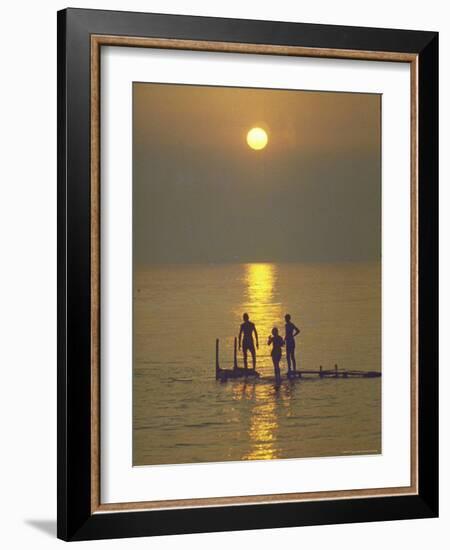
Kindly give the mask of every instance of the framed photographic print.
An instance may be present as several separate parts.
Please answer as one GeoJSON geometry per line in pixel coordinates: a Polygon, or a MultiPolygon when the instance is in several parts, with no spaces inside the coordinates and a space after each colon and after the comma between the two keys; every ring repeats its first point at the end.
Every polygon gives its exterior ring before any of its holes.
{"type": "Polygon", "coordinates": [[[433,32],[380,29],[74,9],[58,12],[58,264],[59,268],[58,431],[58,537],[73,540],[434,517],[438,514],[437,230],[438,222],[438,35],[433,32]]]}

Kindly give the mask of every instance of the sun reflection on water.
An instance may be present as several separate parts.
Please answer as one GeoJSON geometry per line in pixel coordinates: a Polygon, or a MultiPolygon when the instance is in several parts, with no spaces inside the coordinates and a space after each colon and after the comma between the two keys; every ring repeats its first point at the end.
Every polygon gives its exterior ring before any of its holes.
{"type": "Polygon", "coordinates": [[[272,372],[272,364],[270,358],[270,352],[266,344],[269,335],[273,327],[277,326],[281,329],[280,325],[282,317],[281,303],[278,298],[277,284],[278,278],[278,269],[276,264],[268,263],[254,263],[252,264],[245,264],[244,279],[245,286],[244,291],[244,299],[241,305],[241,311],[237,312],[241,318],[243,312],[247,312],[251,320],[255,325],[259,335],[260,344],[260,348],[257,359],[257,368],[264,374],[268,374],[272,372]]]}
{"type": "MultiPolygon", "coordinates": [[[[277,287],[278,277],[278,270],[276,264],[266,263],[257,263],[244,265],[244,297],[240,311],[235,312],[241,317],[243,312],[247,312],[255,325],[259,335],[260,348],[257,354],[257,369],[265,379],[274,375],[267,339],[273,327],[277,326],[282,333],[282,305],[279,300],[277,287]]],[[[246,400],[250,403],[248,424],[249,448],[242,457],[243,460],[251,460],[274,459],[278,458],[280,449],[277,443],[277,434],[279,427],[279,414],[286,405],[285,400],[289,401],[289,395],[277,388],[271,383],[263,381],[250,384],[236,384],[232,397],[236,400],[246,400]]]]}
{"type": "Polygon", "coordinates": [[[270,459],[276,459],[278,456],[277,452],[276,435],[278,427],[278,418],[276,409],[277,405],[275,391],[274,386],[267,384],[255,384],[255,399],[254,406],[251,413],[250,425],[248,430],[251,446],[249,452],[244,455],[243,459],[253,460],[270,459]]]}

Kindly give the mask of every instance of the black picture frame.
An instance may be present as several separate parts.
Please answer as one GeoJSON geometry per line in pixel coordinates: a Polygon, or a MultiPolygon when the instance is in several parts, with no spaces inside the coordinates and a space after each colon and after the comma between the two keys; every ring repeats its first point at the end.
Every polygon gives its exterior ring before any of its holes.
{"type": "Polygon", "coordinates": [[[58,12],[58,358],[58,537],[64,540],[80,540],[267,528],[436,517],[438,513],[438,33],[430,32],[261,21],[78,9],[68,9],[58,12]],[[90,53],[92,35],[128,36],[352,50],[413,53],[418,56],[418,312],[419,363],[418,382],[418,495],[276,503],[227,506],[91,513],[91,342],[90,155],[90,53]]]}

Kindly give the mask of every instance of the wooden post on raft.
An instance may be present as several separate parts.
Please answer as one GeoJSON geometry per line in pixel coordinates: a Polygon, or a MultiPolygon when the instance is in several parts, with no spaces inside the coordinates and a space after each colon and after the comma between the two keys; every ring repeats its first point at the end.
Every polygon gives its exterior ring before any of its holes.
{"type": "Polygon", "coordinates": [[[234,341],[234,358],[233,367],[236,371],[238,367],[237,358],[237,339],[235,336],[234,341]]]}
{"type": "Polygon", "coordinates": [[[338,378],[338,366],[339,365],[335,364],[335,377],[338,378]]]}
{"type": "Polygon", "coordinates": [[[215,364],[216,380],[220,379],[219,378],[219,373],[220,369],[219,362],[219,340],[217,337],[216,341],[215,352],[216,363],[215,364]]]}

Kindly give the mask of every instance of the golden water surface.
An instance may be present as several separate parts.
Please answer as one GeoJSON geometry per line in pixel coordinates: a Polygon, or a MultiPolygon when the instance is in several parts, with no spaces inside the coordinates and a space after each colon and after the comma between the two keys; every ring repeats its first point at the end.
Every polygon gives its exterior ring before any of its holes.
{"type": "MultiPolygon", "coordinates": [[[[284,314],[290,313],[294,322],[301,330],[296,347],[297,367],[305,369],[332,368],[336,362],[342,369],[381,370],[381,265],[373,263],[323,264],[288,264],[258,263],[217,265],[157,266],[136,269],[134,297],[133,440],[133,461],[134,465],[236,460],[251,460],[380,453],[381,449],[381,379],[356,379],[284,381],[279,389],[273,384],[273,369],[267,339],[274,325],[284,334],[284,314]],[[258,382],[238,380],[222,384],[215,381],[214,362],[215,339],[220,338],[220,367],[229,368],[233,365],[233,339],[237,336],[244,311],[248,313],[258,332],[257,369],[262,375],[258,382]]],[[[286,366],[284,355],[280,366],[284,373],[286,366]]]]}

